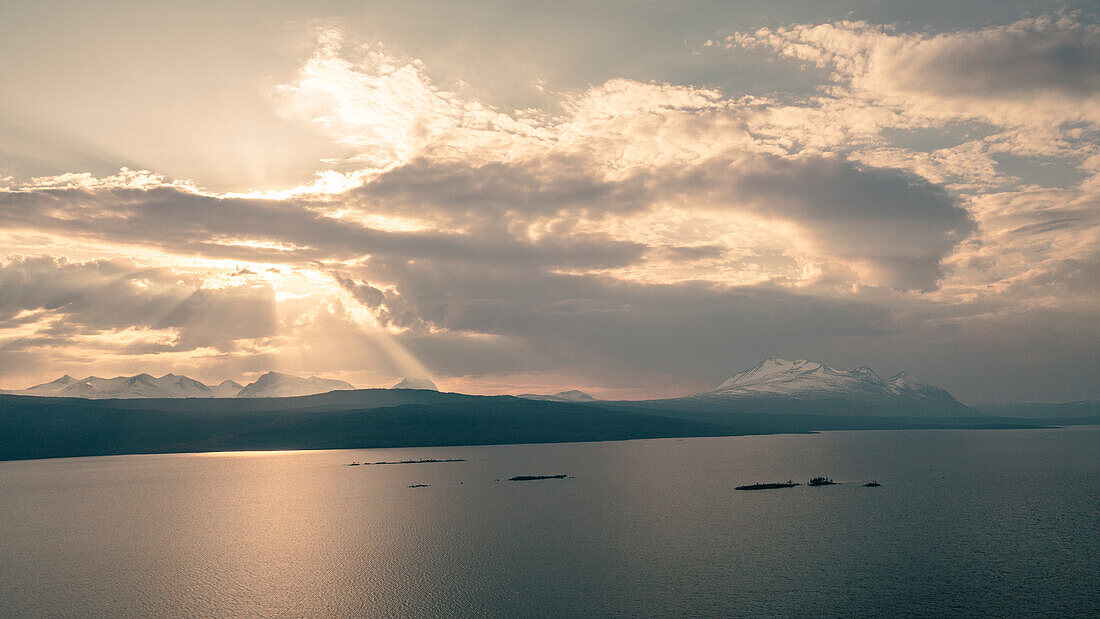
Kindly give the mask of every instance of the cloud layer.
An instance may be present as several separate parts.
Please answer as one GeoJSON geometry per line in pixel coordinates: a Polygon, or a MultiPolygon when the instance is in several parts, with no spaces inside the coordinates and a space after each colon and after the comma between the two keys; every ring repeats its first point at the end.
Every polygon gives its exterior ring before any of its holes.
{"type": "Polygon", "coordinates": [[[1096,272],[1100,264],[1099,27],[1078,14],[1062,13],[973,30],[909,33],[853,20],[714,34],[696,54],[734,61],[745,52],[773,54],[776,72],[821,69],[822,81],[810,92],[752,95],[690,84],[613,77],[583,89],[546,94],[553,101],[540,109],[511,109],[479,101],[461,83],[441,87],[425,64],[376,42],[355,46],[345,32],[324,29],[296,72],[271,92],[277,115],[328,136],[344,153],[319,168],[316,183],[282,191],[209,192],[200,182],[126,169],[109,176],[73,173],[14,182],[0,192],[0,239],[10,250],[0,265],[0,379],[22,382],[80,368],[173,369],[212,378],[270,368],[339,375],[356,383],[383,383],[408,372],[433,374],[444,387],[492,390],[580,387],[617,395],[656,396],[706,387],[762,356],[816,357],[835,365],[878,364],[883,371],[907,367],[972,399],[1098,393],[1096,377],[1063,384],[1066,368],[1095,367],[1100,340],[1096,272]],[[1002,380],[992,370],[959,379],[975,352],[1013,359],[1002,380]],[[1021,329],[1030,333],[1026,348],[1011,343],[1021,329]]]}

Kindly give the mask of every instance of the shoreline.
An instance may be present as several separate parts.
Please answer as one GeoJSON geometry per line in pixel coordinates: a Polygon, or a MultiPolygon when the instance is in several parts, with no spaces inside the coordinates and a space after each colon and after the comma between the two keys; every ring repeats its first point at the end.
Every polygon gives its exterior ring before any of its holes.
{"type": "Polygon", "coordinates": [[[718,435],[682,436],[554,441],[494,442],[417,445],[399,445],[347,447],[263,449],[246,449],[159,451],[89,454],[22,458],[0,458],[0,465],[11,462],[21,462],[143,456],[182,456],[243,457],[273,455],[302,454],[331,451],[393,450],[507,446],[533,446],[601,443],[618,443],[638,441],[698,439],[715,439],[810,435],[840,432],[898,432],[921,431],[1001,431],[1024,430],[1057,430],[1072,427],[1100,427],[1100,420],[1090,423],[1055,425],[1039,425],[1004,427],[936,427],[881,429],[877,428],[855,429],[820,430],[793,432],[764,432],[718,435]]]}

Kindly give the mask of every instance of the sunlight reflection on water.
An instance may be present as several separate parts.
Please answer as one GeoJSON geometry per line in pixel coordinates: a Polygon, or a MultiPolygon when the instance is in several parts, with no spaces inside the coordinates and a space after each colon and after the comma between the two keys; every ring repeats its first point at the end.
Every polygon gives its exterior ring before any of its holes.
{"type": "Polygon", "coordinates": [[[801,435],[542,445],[126,456],[0,463],[0,615],[323,616],[753,615],[1034,614],[1096,611],[1100,602],[1090,583],[1099,572],[1100,489],[1099,426],[1055,430],[848,432],[801,435]],[[837,486],[736,493],[732,487],[757,481],[804,480],[823,473],[843,483],[837,486]],[[348,462],[465,458],[465,462],[347,467],[348,462]],[[527,474],[570,474],[573,478],[516,483],[506,479],[527,474]],[[871,478],[884,482],[881,488],[862,488],[871,478]]]}

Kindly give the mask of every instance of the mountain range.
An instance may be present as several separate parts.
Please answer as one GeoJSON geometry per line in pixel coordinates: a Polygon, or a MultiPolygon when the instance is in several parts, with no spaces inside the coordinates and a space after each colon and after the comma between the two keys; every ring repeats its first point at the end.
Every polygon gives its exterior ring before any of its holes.
{"type": "MultiPolygon", "coordinates": [[[[241,398],[267,398],[296,397],[324,393],[339,390],[355,390],[355,386],[345,381],[315,377],[304,378],[269,370],[247,386],[228,379],[216,385],[209,385],[182,375],[166,374],[158,378],[146,373],[107,379],[93,376],[78,380],[69,375],[22,390],[0,390],[2,394],[50,397],[71,397],[93,399],[241,398]]],[[[439,391],[437,387],[430,379],[422,377],[406,377],[391,389],[399,389],[439,391]]]]}
{"type": "MultiPolygon", "coordinates": [[[[980,416],[980,412],[961,404],[945,390],[926,384],[905,371],[884,379],[867,366],[845,371],[803,359],[793,361],[771,358],[736,374],[713,389],[687,397],[620,403],[664,408],[769,413],[955,417],[980,416]]],[[[304,396],[339,390],[354,390],[355,386],[343,381],[314,377],[304,378],[271,371],[245,386],[230,380],[212,386],[181,375],[167,374],[158,378],[144,373],[128,377],[76,379],[67,375],[53,381],[8,394],[99,399],[172,398],[276,398],[304,396]]],[[[595,404],[601,402],[578,389],[548,394],[522,394],[517,397],[532,400],[595,404]]],[[[407,377],[392,387],[398,390],[439,390],[429,378],[407,377]]]]}
{"type": "Polygon", "coordinates": [[[208,385],[185,376],[168,373],[158,378],[146,373],[112,378],[88,377],[80,380],[67,375],[57,379],[22,390],[0,392],[8,394],[53,397],[70,397],[92,399],[131,399],[208,398],[230,398],[239,397],[256,398],[302,396],[338,390],[355,389],[353,385],[343,381],[313,377],[303,378],[272,371],[262,375],[255,381],[244,386],[232,380],[226,380],[216,385],[208,385]]]}
{"type": "Polygon", "coordinates": [[[840,370],[805,360],[770,359],[736,374],[711,390],[685,397],[643,401],[603,401],[574,390],[545,395],[482,396],[440,392],[423,379],[411,378],[390,389],[354,389],[349,383],[269,372],[245,387],[228,380],[214,387],[179,375],[76,379],[68,376],[13,394],[0,394],[0,460],[138,453],[162,453],[243,450],[318,449],[532,443],[807,432],[827,430],[965,428],[1021,428],[1100,423],[1100,409],[1095,402],[1048,405],[1041,416],[1033,403],[990,415],[962,405],[946,392],[903,373],[884,379],[869,369],[840,370]]]}

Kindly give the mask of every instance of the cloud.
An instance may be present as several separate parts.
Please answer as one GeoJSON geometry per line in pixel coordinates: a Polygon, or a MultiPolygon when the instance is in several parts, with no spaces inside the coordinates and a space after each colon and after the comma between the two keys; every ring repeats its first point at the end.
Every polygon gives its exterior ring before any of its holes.
{"type": "Polygon", "coordinates": [[[562,219],[552,233],[577,237],[585,228],[575,223],[644,212],[672,203],[682,209],[708,211],[727,218],[746,214],[767,221],[781,221],[803,232],[805,252],[863,266],[864,282],[906,289],[934,289],[942,259],[973,229],[973,221],[944,189],[917,176],[892,169],[861,165],[838,157],[807,156],[794,159],[742,153],[735,157],[711,157],[690,165],[648,169],[611,182],[597,172],[551,159],[496,164],[476,165],[420,160],[385,173],[356,192],[376,208],[468,225],[525,228],[535,222],[562,219]]]}
{"type": "Polygon", "coordinates": [[[793,26],[734,33],[721,42],[726,47],[767,48],[794,59],[834,70],[833,80],[854,95],[932,119],[980,119],[1004,126],[1056,125],[1076,121],[1100,123],[1100,26],[1081,21],[1075,13],[1024,18],[1011,24],[970,31],[943,33],[900,33],[864,22],[845,21],[827,24],[793,26]]]}
{"type": "Polygon", "coordinates": [[[1008,352],[991,341],[1031,322],[1062,346],[1069,336],[1054,321],[1064,319],[1082,333],[1072,358],[1087,359],[1095,321],[1099,155],[1089,143],[1096,130],[1094,57],[1096,29],[1070,14],[969,31],[905,34],[856,22],[795,26],[732,35],[720,45],[764,48],[833,71],[813,94],[751,97],[693,85],[614,78],[567,93],[539,110],[501,110],[434,82],[423,64],[377,44],[356,47],[325,31],[310,58],[275,94],[281,115],[327,133],[348,155],[318,173],[318,183],[281,192],[219,194],[151,172],[126,170],[102,178],[82,172],[38,178],[0,190],[0,239],[13,253],[0,268],[0,331],[7,363],[89,364],[176,364],[226,376],[270,368],[342,374],[356,384],[384,384],[393,375],[429,373],[466,382],[502,383],[501,376],[550,376],[673,393],[706,387],[764,356],[793,355],[855,366],[907,354],[921,374],[936,366],[936,346],[1008,352]],[[1077,168],[1073,186],[1030,186],[1000,162],[1006,153],[1077,168]],[[69,259],[37,256],[47,242],[69,259]],[[1016,86],[1013,71],[1032,78],[1016,86]]]}
{"type": "Polygon", "coordinates": [[[371,208],[417,217],[443,217],[470,221],[488,219],[498,221],[510,217],[524,218],[564,212],[587,213],[599,217],[604,214],[643,209],[652,198],[643,178],[635,177],[613,180],[607,179],[587,161],[567,154],[503,162],[474,163],[451,160],[437,161],[425,158],[419,158],[376,177],[354,193],[368,201],[371,208]]]}
{"type": "MultiPolygon", "coordinates": [[[[447,354],[446,360],[424,356],[432,370],[443,375],[526,372],[568,367],[579,376],[589,372],[621,378],[633,372],[669,381],[673,375],[690,376],[692,384],[707,383],[767,349],[824,350],[834,338],[844,336],[878,337],[890,332],[890,314],[871,305],[773,288],[732,288],[699,283],[656,285],[627,282],[608,277],[538,273],[501,266],[489,269],[454,262],[372,263],[361,268],[362,277],[397,282],[404,306],[435,332],[446,333],[450,350],[467,343],[471,359],[464,364],[462,354],[447,354]],[[528,351],[521,362],[510,355],[472,360],[476,351],[499,348],[528,351]]],[[[430,349],[427,330],[412,330],[396,337],[414,353],[430,349]]],[[[345,286],[358,284],[356,272],[341,277],[345,286]]],[[[367,302],[376,302],[377,295],[368,291],[367,302]]]]}
{"type": "Polygon", "coordinates": [[[25,190],[0,193],[0,221],[9,229],[22,228],[73,236],[221,258],[306,264],[313,261],[354,259],[369,255],[417,257],[442,257],[479,262],[505,261],[535,263],[551,266],[606,267],[624,265],[644,250],[641,245],[591,236],[562,237],[538,240],[501,235],[469,235],[441,230],[398,232],[380,230],[331,216],[320,210],[327,203],[212,197],[167,185],[149,189],[69,189],[25,190]]]}
{"type": "Polygon", "coordinates": [[[404,298],[395,291],[384,291],[365,282],[358,282],[337,272],[332,272],[333,276],[341,287],[352,295],[354,299],[364,306],[372,310],[374,316],[383,326],[419,332],[429,331],[429,325],[419,318],[418,313],[410,307],[404,298]]]}
{"type": "Polygon", "coordinates": [[[314,294],[278,299],[274,285],[249,283],[204,287],[205,274],[162,268],[142,268],[127,260],[92,260],[80,262],[46,256],[12,258],[0,264],[0,367],[7,381],[21,387],[44,378],[43,369],[74,374],[156,372],[193,373],[197,378],[219,381],[227,377],[242,378],[242,373],[275,369],[292,372],[321,371],[384,383],[395,375],[423,372],[422,368],[389,340],[386,334],[347,311],[338,295],[314,294]]]}
{"type": "MultiPolygon", "coordinates": [[[[743,152],[612,176],[575,155],[550,152],[540,158],[482,164],[419,158],[377,176],[352,193],[322,200],[219,198],[176,186],[22,189],[0,194],[0,221],[10,229],[24,228],[220,258],[304,264],[316,261],[349,261],[370,256],[411,259],[445,258],[467,262],[525,264],[538,269],[600,270],[624,268],[642,260],[653,241],[617,233],[608,217],[651,216],[669,205],[710,214],[721,226],[745,215],[794,227],[798,252],[854,267],[862,283],[908,289],[934,289],[942,258],[972,229],[966,214],[943,189],[908,173],[849,162],[842,157],[812,156],[789,158],[743,152]],[[447,228],[406,231],[380,230],[339,214],[350,208],[363,214],[398,216],[447,228]]],[[[715,244],[713,234],[692,244],[715,244]]]]}
{"type": "Polygon", "coordinates": [[[96,260],[85,262],[75,262],[49,256],[19,257],[0,263],[0,318],[10,320],[21,314],[33,315],[37,312],[54,312],[70,316],[78,323],[94,329],[124,328],[136,325],[152,326],[158,317],[165,315],[186,297],[176,275],[161,269],[141,269],[125,260],[96,260]]]}
{"type": "Polygon", "coordinates": [[[127,260],[94,260],[75,262],[50,256],[17,257],[0,264],[0,331],[5,328],[18,336],[4,345],[7,350],[46,344],[64,344],[69,336],[101,336],[99,343],[108,347],[114,341],[125,346],[115,349],[134,354],[152,352],[140,347],[152,344],[154,350],[186,351],[201,348],[231,350],[237,340],[274,336],[275,297],[270,287],[244,285],[212,289],[202,289],[202,278],[164,268],[141,268],[127,260]],[[145,338],[133,329],[148,331],[145,338]],[[27,327],[21,334],[19,326],[27,327]]]}
{"type": "Polygon", "coordinates": [[[453,143],[485,140],[499,142],[504,135],[532,138],[537,134],[536,126],[463,98],[438,86],[426,75],[423,63],[416,59],[401,59],[389,53],[381,44],[363,45],[347,50],[340,30],[328,29],[320,32],[313,55],[303,64],[292,82],[277,86],[275,94],[280,114],[287,118],[317,126],[329,134],[340,144],[355,148],[356,154],[349,161],[374,169],[385,169],[407,161],[431,147],[445,141],[453,143]]]}
{"type": "Polygon", "coordinates": [[[892,169],[857,165],[838,157],[809,157],[797,159],[761,158],[729,164],[721,161],[700,174],[692,173],[686,179],[697,188],[705,177],[718,195],[763,217],[784,220],[805,230],[815,252],[869,268],[865,280],[902,289],[933,289],[940,275],[940,262],[974,227],[968,215],[944,189],[921,178],[892,169]]]}

